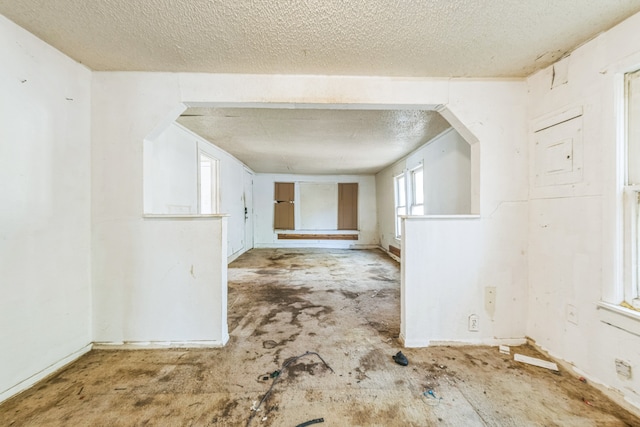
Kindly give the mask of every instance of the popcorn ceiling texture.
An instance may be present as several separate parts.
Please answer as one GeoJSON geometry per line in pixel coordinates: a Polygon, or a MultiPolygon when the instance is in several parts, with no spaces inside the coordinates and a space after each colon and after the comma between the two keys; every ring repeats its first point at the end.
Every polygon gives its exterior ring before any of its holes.
{"type": "Polygon", "coordinates": [[[404,110],[334,110],[215,108],[189,108],[177,122],[235,156],[257,172],[270,173],[343,174],[369,174],[376,173],[391,163],[416,149],[450,127],[449,123],[437,112],[404,110]]]}
{"type": "Polygon", "coordinates": [[[142,1],[120,0],[81,1],[75,0],[0,0],[0,13],[93,70],[292,74],[365,75],[422,77],[523,77],[550,64],[578,45],[640,10],[640,0],[605,1],[601,0],[526,0],[503,2],[492,0],[351,0],[347,1],[309,0],[290,1],[256,0],[148,0],[142,1]]]}

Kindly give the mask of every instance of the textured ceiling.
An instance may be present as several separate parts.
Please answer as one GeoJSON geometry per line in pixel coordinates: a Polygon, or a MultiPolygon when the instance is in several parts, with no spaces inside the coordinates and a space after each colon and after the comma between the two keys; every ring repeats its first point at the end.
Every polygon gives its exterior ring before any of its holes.
{"type": "Polygon", "coordinates": [[[252,0],[0,0],[0,13],[78,61],[96,70],[353,75],[467,77],[522,77],[550,64],[578,45],[640,10],[640,0],[347,0],[252,0]]]}
{"type": "Polygon", "coordinates": [[[267,109],[230,108],[188,108],[177,122],[237,157],[256,172],[314,174],[365,174],[374,173],[417,148],[451,126],[438,112],[407,110],[396,111],[362,110],[267,109]]]}
{"type": "MultiPolygon", "coordinates": [[[[0,13],[92,70],[343,75],[429,77],[524,77],[554,62],[572,49],[640,10],[640,0],[282,0],[0,0],[0,13]]],[[[273,109],[191,109],[177,121],[239,158],[258,172],[319,173],[373,173],[403,156],[450,126],[438,113],[418,111],[283,110],[273,109]]]]}

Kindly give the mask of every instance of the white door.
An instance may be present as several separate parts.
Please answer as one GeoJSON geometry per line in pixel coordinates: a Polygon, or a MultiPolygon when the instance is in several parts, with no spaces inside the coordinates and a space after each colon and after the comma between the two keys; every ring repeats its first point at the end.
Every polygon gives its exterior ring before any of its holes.
{"type": "Polygon", "coordinates": [[[253,173],[245,169],[243,177],[243,184],[244,192],[243,190],[244,208],[244,239],[245,245],[244,249],[248,250],[252,249],[254,245],[253,230],[253,173]]]}

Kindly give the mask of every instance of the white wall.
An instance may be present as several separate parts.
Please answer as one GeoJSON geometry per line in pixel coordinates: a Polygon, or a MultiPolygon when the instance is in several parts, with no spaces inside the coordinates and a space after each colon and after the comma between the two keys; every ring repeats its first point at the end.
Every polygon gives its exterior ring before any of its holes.
{"type": "Polygon", "coordinates": [[[119,235],[101,236],[99,248],[94,253],[96,284],[102,284],[105,278],[112,278],[116,273],[125,285],[112,293],[102,288],[96,288],[95,310],[107,308],[116,315],[108,319],[98,318],[95,324],[95,341],[99,343],[118,344],[125,342],[156,345],[187,344],[222,345],[227,341],[226,238],[226,217],[214,216],[188,216],[184,217],[146,217],[129,226],[130,238],[134,245],[121,248],[122,253],[110,254],[102,249],[118,245],[119,235]],[[114,265],[119,265],[121,270],[115,271],[114,265]]]}
{"type": "MultiPolygon", "coordinates": [[[[243,253],[252,248],[251,236],[245,235],[245,187],[244,183],[245,173],[252,174],[249,168],[230,154],[196,135],[199,149],[211,156],[219,160],[219,175],[220,183],[219,190],[220,212],[228,215],[227,251],[229,262],[243,253]]],[[[253,209],[251,198],[247,195],[247,207],[249,215],[253,209]]]]}
{"type": "MultiPolygon", "coordinates": [[[[197,184],[198,152],[201,151],[218,160],[219,194],[219,213],[229,214],[227,242],[228,255],[231,260],[250,248],[251,239],[246,239],[245,232],[244,197],[243,174],[249,168],[230,154],[176,123],[171,123],[165,130],[155,137],[144,139],[144,212],[152,214],[198,214],[198,195],[197,184]]],[[[246,206],[251,212],[252,206],[246,206]]]]}
{"type": "Polygon", "coordinates": [[[0,355],[0,401],[24,389],[88,349],[91,341],[90,196],[90,94],[91,76],[90,71],[0,16],[0,147],[0,296],[0,340],[3,350],[0,355]]]}
{"type": "Polygon", "coordinates": [[[144,140],[144,212],[151,214],[198,214],[198,209],[197,164],[198,154],[197,140],[193,135],[174,123],[168,126],[161,134],[144,140]]]}
{"type": "MultiPolygon", "coordinates": [[[[523,82],[454,80],[450,87],[450,101],[446,105],[447,113],[468,127],[464,130],[478,138],[470,154],[479,153],[480,215],[475,217],[428,217],[406,218],[402,240],[402,270],[403,304],[401,316],[401,334],[407,346],[421,346],[448,342],[493,344],[522,342],[525,336],[527,297],[527,255],[528,169],[526,122],[526,86],[523,82]],[[468,319],[471,314],[479,315],[479,331],[468,331],[468,319]],[[487,292],[494,290],[495,304],[491,304],[487,292]]],[[[477,184],[471,183],[472,197],[477,184]]]]}
{"type": "Polygon", "coordinates": [[[452,129],[434,139],[407,159],[407,163],[411,169],[413,163],[424,163],[425,215],[460,214],[471,214],[471,152],[469,143],[465,141],[459,133],[452,129]]]}
{"type": "MultiPolygon", "coordinates": [[[[508,339],[524,337],[527,274],[526,253],[528,190],[526,120],[526,84],[522,81],[410,79],[302,76],[221,75],[152,73],[93,73],[93,145],[92,162],[94,200],[93,205],[94,257],[94,312],[96,341],[126,341],[127,319],[121,306],[138,302],[131,293],[132,274],[138,267],[140,217],[142,210],[142,139],[181,103],[196,106],[226,105],[245,106],[289,106],[297,102],[317,107],[324,106],[331,108],[335,99],[353,107],[363,105],[373,108],[431,108],[442,104],[450,122],[459,119],[478,140],[471,152],[472,172],[481,172],[480,178],[472,182],[472,200],[478,192],[474,184],[482,183],[480,233],[481,243],[460,241],[460,245],[480,245],[483,256],[478,265],[478,283],[465,283],[468,290],[497,287],[495,320],[481,321],[478,342],[485,338],[508,339]],[[474,170],[474,155],[480,155],[480,171],[474,170]]],[[[314,177],[290,175],[256,175],[254,189],[256,246],[277,245],[272,228],[273,202],[273,181],[354,182],[360,182],[360,216],[361,239],[357,244],[378,244],[374,176],[314,177]]],[[[484,303],[477,300],[473,305],[452,306],[451,316],[465,322],[470,311],[480,312],[484,303]]],[[[451,325],[444,325],[442,336],[455,340],[464,340],[451,325]]],[[[422,277],[409,277],[404,287],[424,286],[422,277]]],[[[427,239],[427,235],[416,234],[417,239],[427,239]]],[[[439,285],[433,292],[443,292],[439,285]]],[[[404,313],[408,318],[417,313],[404,313]]],[[[423,334],[423,342],[430,338],[423,334]]]]}
{"type": "MultiPolygon", "coordinates": [[[[381,246],[388,250],[389,245],[401,246],[400,240],[395,238],[395,200],[394,177],[404,172],[409,171],[422,164],[424,172],[425,210],[425,215],[438,215],[471,214],[471,152],[469,144],[455,129],[451,128],[427,142],[409,155],[376,174],[376,189],[378,216],[378,224],[380,236],[381,246]]],[[[407,180],[411,179],[410,174],[406,173],[407,180]]]]}
{"type": "MultiPolygon", "coordinates": [[[[429,105],[442,104],[448,94],[449,81],[436,79],[421,81],[387,78],[359,78],[299,76],[223,75],[159,73],[94,72],[92,76],[91,131],[91,188],[93,315],[93,340],[100,342],[155,341],[159,339],[190,340],[192,334],[187,329],[170,337],[159,337],[149,320],[161,317],[163,304],[155,304],[150,310],[147,306],[145,317],[131,316],[156,290],[152,279],[160,266],[144,261],[148,259],[163,259],[164,250],[174,249],[170,240],[157,247],[150,245],[153,237],[147,232],[148,224],[143,218],[143,140],[162,123],[173,120],[187,105],[196,106],[223,105],[252,106],[257,105],[286,106],[296,102],[327,106],[337,98],[348,104],[408,105],[424,108],[426,99],[429,105]],[[150,247],[157,253],[146,254],[150,247]]],[[[375,229],[375,194],[373,177],[360,178],[362,193],[372,195],[360,210],[369,214],[372,224],[362,221],[365,241],[377,243],[375,229]]],[[[217,289],[214,300],[199,300],[190,308],[195,311],[215,310],[214,316],[221,316],[227,299],[222,289],[217,289]]],[[[191,249],[187,240],[176,240],[183,255],[180,259],[187,260],[191,249]]],[[[182,269],[179,279],[189,284],[189,278],[182,269]]],[[[256,187],[254,194],[255,206],[261,194],[256,187]]],[[[239,174],[237,182],[243,182],[243,176],[239,174]]],[[[221,276],[226,272],[221,270],[214,275],[221,276]]],[[[230,212],[230,221],[234,220],[234,212],[230,212]]],[[[194,255],[194,262],[203,259],[194,255]]],[[[224,342],[224,335],[217,342],[224,342]]]]}
{"type": "MultiPolygon", "coordinates": [[[[333,247],[340,248],[378,246],[375,189],[375,177],[370,175],[303,175],[281,174],[256,174],[254,181],[255,234],[255,247],[333,247]],[[294,240],[278,240],[277,233],[273,228],[274,220],[274,182],[292,182],[312,184],[336,184],[335,200],[337,204],[337,183],[358,183],[358,241],[349,241],[332,240],[328,241],[294,240]]],[[[315,227],[310,231],[321,232],[331,232],[337,226],[337,208],[327,213],[332,218],[324,218],[311,220],[307,214],[306,224],[315,227]],[[333,229],[320,230],[315,226],[320,224],[329,225],[330,223],[334,225],[333,229]]],[[[306,223],[301,220],[301,206],[296,206],[296,228],[303,231],[306,223]]],[[[345,231],[336,231],[342,233],[345,231]]]]}
{"type": "Polygon", "coordinates": [[[549,119],[570,108],[582,108],[583,169],[581,178],[575,184],[537,187],[533,178],[540,165],[531,158],[531,207],[529,215],[529,315],[527,333],[552,354],[571,363],[586,376],[621,391],[626,398],[639,407],[640,402],[640,321],[598,308],[598,303],[603,297],[617,303],[615,288],[622,280],[618,263],[621,244],[618,233],[620,192],[616,182],[619,175],[616,170],[618,104],[622,99],[615,96],[623,72],[640,67],[640,15],[636,15],[584,45],[556,65],[556,76],[566,71],[567,83],[552,86],[553,66],[528,78],[531,131],[540,119],[549,119]],[[634,371],[632,379],[625,379],[616,375],[615,362],[616,357],[630,362],[634,371]],[[568,311],[575,315],[570,322],[568,311]]]}

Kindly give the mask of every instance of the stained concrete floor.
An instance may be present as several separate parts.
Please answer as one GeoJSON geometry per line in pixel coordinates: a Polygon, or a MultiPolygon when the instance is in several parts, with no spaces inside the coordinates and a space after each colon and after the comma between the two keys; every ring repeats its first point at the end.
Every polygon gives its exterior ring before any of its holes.
{"type": "MultiPolygon", "coordinates": [[[[261,249],[246,253],[229,266],[229,328],[232,338],[224,348],[210,349],[123,350],[93,350],[62,371],[0,405],[0,426],[296,426],[308,420],[323,418],[326,426],[640,426],[640,420],[564,369],[558,373],[516,362],[493,347],[436,347],[420,349],[402,349],[397,339],[399,332],[399,266],[380,251],[261,249]],[[407,368],[394,363],[391,356],[401,349],[410,360],[407,368]],[[292,360],[308,351],[317,352],[328,364],[311,354],[292,360]],[[286,363],[287,367],[274,379],[271,375],[286,363]],[[266,396],[258,411],[251,411],[266,396]],[[432,389],[432,396],[422,393],[432,389]]],[[[520,346],[511,351],[542,358],[546,357],[530,346],[520,346]]]]}

